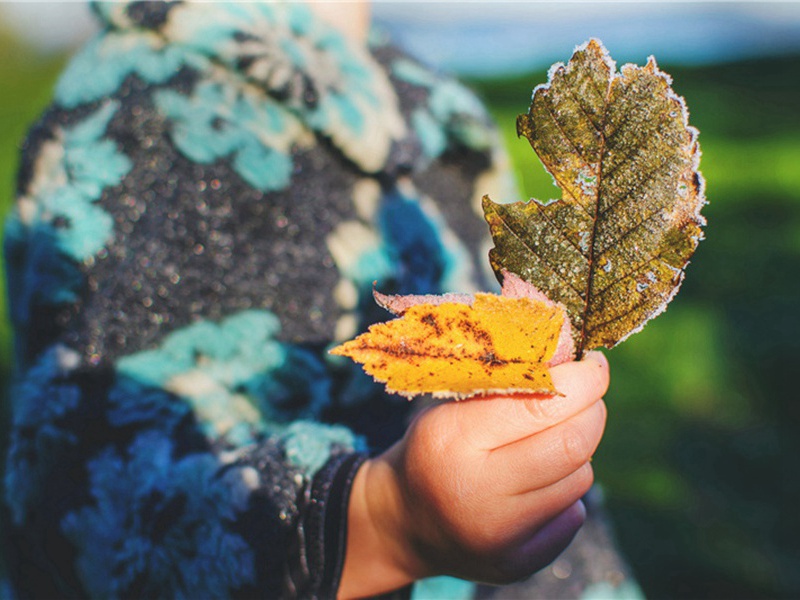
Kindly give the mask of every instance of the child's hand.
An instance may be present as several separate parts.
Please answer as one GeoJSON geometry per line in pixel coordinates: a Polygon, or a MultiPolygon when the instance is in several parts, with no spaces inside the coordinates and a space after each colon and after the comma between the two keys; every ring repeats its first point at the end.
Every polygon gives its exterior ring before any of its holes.
{"type": "Polygon", "coordinates": [[[384,454],[366,463],[357,473],[350,500],[347,554],[340,592],[343,597],[373,594],[394,589],[423,577],[445,574],[492,583],[507,583],[524,578],[551,562],[569,543],[583,522],[584,512],[580,500],[594,481],[590,459],[601,439],[607,413],[602,397],[608,387],[608,363],[600,353],[590,353],[584,361],[563,364],[552,369],[553,382],[563,397],[492,397],[445,403],[423,411],[411,425],[405,437],[384,454]]]}

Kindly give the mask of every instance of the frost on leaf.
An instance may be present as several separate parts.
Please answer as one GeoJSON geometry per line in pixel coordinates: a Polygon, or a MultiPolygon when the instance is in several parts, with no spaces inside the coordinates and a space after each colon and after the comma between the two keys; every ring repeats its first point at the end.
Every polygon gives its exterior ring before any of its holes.
{"type": "Polygon", "coordinates": [[[572,324],[578,358],[588,349],[601,346],[611,347],[642,328],[647,321],[662,312],[679,288],[688,262],[702,236],[704,187],[698,168],[700,154],[696,129],[689,126],[685,102],[672,91],[670,77],[658,69],[652,56],[645,66],[624,65],[620,72],[600,42],[593,40],[578,48],[567,65],[557,64],[551,69],[548,84],[535,88],[529,112],[517,118],[517,134],[525,136],[563,193],[559,201],[497,204],[485,196],[482,206],[495,243],[489,258],[500,279],[505,269],[534,284],[550,298],[566,307],[572,324]]]}
{"type": "Polygon", "coordinates": [[[525,393],[556,394],[548,368],[572,357],[574,348],[564,309],[540,295],[530,285],[507,273],[503,296],[490,294],[431,296],[388,296],[375,292],[377,302],[401,317],[371,326],[368,332],[330,351],[334,354],[347,356],[362,364],[365,370],[377,380],[386,383],[387,390],[409,397],[426,393],[445,398],[461,398],[488,393],[525,393]]]}

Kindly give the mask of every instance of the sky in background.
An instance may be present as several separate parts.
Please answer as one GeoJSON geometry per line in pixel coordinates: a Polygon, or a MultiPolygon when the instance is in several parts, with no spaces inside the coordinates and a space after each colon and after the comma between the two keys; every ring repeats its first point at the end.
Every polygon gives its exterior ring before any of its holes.
{"type": "MultiPolygon", "coordinates": [[[[440,0],[436,2],[420,1],[378,1],[373,3],[373,17],[399,42],[427,61],[463,74],[476,75],[504,74],[545,67],[556,61],[568,59],[574,47],[592,37],[600,38],[618,61],[643,63],[651,53],[662,63],[697,64],[800,51],[800,2],[551,2],[529,1],[507,2],[440,0]]],[[[0,19],[9,27],[47,52],[74,46],[91,34],[94,24],[84,2],[17,2],[0,2],[0,19]]]]}
{"type": "Polygon", "coordinates": [[[376,19],[382,21],[398,41],[419,53],[421,48],[433,64],[441,64],[464,74],[496,74],[546,67],[556,61],[569,59],[574,47],[593,37],[600,38],[618,61],[643,63],[651,53],[664,63],[697,64],[733,60],[750,56],[778,54],[800,51],[800,2],[766,2],[750,3],[706,2],[441,2],[397,2],[377,4],[374,11],[376,19]]]}

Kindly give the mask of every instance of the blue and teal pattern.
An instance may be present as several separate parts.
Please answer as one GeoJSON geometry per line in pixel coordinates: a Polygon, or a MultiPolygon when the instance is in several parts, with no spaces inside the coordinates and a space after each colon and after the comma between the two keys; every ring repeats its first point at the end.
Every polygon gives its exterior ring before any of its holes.
{"type": "Polygon", "coordinates": [[[227,597],[235,590],[255,582],[255,554],[247,541],[228,527],[246,507],[250,490],[240,468],[225,469],[219,458],[211,453],[195,453],[176,459],[174,443],[163,431],[145,430],[138,434],[123,452],[108,446],[87,463],[92,503],[65,515],[61,525],[65,536],[79,550],[75,566],[91,597],[117,597],[134,593],[139,597],[157,597],[167,589],[180,598],[227,597]]]}
{"type": "Polygon", "coordinates": [[[476,180],[493,168],[496,134],[479,102],[461,86],[416,64],[395,49],[370,50],[346,40],[297,3],[189,3],[122,2],[93,5],[103,29],[69,63],[57,85],[53,105],[32,131],[25,149],[17,208],[5,226],[8,285],[19,353],[5,496],[11,510],[14,584],[19,596],[168,597],[184,598],[330,596],[320,581],[336,581],[344,559],[335,549],[346,515],[346,488],[358,457],[388,446],[403,433],[410,405],[387,395],[356,368],[327,356],[326,348],[387,316],[371,302],[372,281],[390,293],[434,293],[455,287],[486,287],[477,274],[484,227],[471,205],[476,180]],[[462,224],[482,237],[458,236],[462,224]]]}
{"type": "Polygon", "coordinates": [[[130,161],[112,140],[105,137],[106,128],[117,108],[117,103],[109,101],[72,126],[57,129],[52,140],[45,141],[37,158],[36,170],[47,174],[29,187],[29,192],[19,199],[18,208],[6,224],[6,252],[9,257],[9,276],[15,293],[11,298],[12,314],[17,320],[26,321],[23,305],[32,301],[53,304],[76,301],[80,280],[72,263],[89,260],[104,248],[114,233],[112,217],[97,204],[104,191],[119,184],[132,167],[130,161]]]}
{"type": "Polygon", "coordinates": [[[488,125],[488,118],[485,109],[474,93],[453,79],[435,74],[418,63],[406,57],[400,57],[392,63],[392,72],[400,80],[427,90],[427,102],[414,110],[411,116],[411,122],[421,142],[423,151],[428,157],[437,158],[453,145],[457,144],[476,151],[487,151],[498,145],[496,129],[488,125]]]}

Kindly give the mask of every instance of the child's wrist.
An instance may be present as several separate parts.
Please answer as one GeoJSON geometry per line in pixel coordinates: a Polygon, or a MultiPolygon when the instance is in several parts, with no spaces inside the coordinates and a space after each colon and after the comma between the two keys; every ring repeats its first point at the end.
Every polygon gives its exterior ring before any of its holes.
{"type": "Polygon", "coordinates": [[[403,587],[426,575],[424,566],[413,551],[404,497],[401,491],[395,469],[391,461],[383,457],[377,457],[364,463],[355,476],[348,509],[347,551],[339,592],[340,599],[375,595],[403,587]]]}

